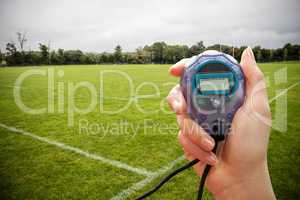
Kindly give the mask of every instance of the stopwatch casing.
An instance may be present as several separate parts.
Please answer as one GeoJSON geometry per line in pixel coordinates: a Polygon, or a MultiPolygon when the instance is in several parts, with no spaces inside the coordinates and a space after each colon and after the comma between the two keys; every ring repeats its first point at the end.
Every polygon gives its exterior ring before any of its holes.
{"type": "Polygon", "coordinates": [[[195,121],[212,136],[215,140],[223,140],[225,136],[229,133],[234,115],[244,102],[245,94],[245,80],[244,75],[237,61],[232,56],[213,50],[208,50],[197,56],[192,57],[186,65],[186,67],[181,77],[180,83],[181,89],[187,104],[187,112],[191,118],[195,121]]]}

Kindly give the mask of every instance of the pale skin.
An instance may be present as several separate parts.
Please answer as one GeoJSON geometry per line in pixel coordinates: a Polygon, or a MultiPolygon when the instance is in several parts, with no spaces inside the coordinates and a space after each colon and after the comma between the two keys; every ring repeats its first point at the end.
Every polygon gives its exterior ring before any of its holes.
{"type": "MultiPolygon", "coordinates": [[[[266,88],[263,74],[257,65],[252,51],[249,47],[243,52],[240,64],[246,80],[246,98],[244,103],[239,109],[235,115],[232,124],[232,129],[225,141],[220,143],[216,155],[212,152],[215,142],[200,126],[190,119],[186,112],[186,103],[179,86],[175,86],[170,92],[168,98],[168,102],[175,113],[180,130],[179,135],[179,141],[183,148],[185,156],[188,160],[199,159],[200,161],[194,168],[197,174],[201,175],[207,163],[213,166],[206,180],[206,187],[211,192],[215,199],[222,200],[244,199],[269,200],[276,200],[271,183],[268,169],[267,158],[267,151],[270,132],[270,126],[262,120],[255,116],[258,114],[270,122],[271,116],[266,88]],[[260,87],[259,91],[256,90],[260,87]]],[[[170,73],[174,76],[180,77],[186,65],[187,59],[184,59],[177,63],[170,68],[170,73]]]]}

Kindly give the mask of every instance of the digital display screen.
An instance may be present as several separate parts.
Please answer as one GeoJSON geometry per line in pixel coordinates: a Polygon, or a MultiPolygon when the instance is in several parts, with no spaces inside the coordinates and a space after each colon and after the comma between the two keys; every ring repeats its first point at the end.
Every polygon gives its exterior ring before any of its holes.
{"type": "Polygon", "coordinates": [[[200,81],[199,88],[202,92],[209,91],[226,91],[230,89],[230,86],[228,78],[225,78],[221,79],[201,79],[200,81]]]}

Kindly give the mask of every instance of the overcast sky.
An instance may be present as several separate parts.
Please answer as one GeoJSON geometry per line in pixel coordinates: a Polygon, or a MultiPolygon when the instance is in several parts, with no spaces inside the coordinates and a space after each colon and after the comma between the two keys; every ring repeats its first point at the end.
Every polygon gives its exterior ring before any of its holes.
{"type": "Polygon", "coordinates": [[[206,45],[218,43],[238,45],[248,45],[253,46],[259,44],[265,47],[280,47],[287,42],[300,43],[300,0],[249,0],[245,1],[239,0],[162,0],[56,0],[0,0],[0,49],[4,49],[7,42],[15,40],[17,31],[26,31],[28,38],[27,48],[36,49],[39,42],[47,43],[51,41],[51,48],[76,49],[93,52],[100,51],[111,51],[119,43],[125,51],[132,51],[138,47],[158,41],[164,41],[171,44],[184,44],[191,45],[202,39],[206,45]]]}

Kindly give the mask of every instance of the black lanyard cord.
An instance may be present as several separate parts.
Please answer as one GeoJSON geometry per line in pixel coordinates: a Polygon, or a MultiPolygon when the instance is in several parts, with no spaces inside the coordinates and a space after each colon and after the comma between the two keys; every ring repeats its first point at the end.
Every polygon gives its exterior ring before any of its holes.
{"type": "MultiPolygon", "coordinates": [[[[141,200],[149,196],[155,192],[160,188],[173,177],[183,171],[193,166],[199,162],[199,160],[197,159],[195,159],[181,167],[177,169],[172,172],[158,183],[155,187],[145,193],[139,197],[138,197],[133,200],[141,200]]],[[[202,175],[199,187],[198,194],[198,200],[201,200],[204,188],[206,178],[210,170],[211,166],[212,165],[206,165],[206,166],[202,175]]],[[[215,153],[217,148],[218,142],[216,142],[213,152],[215,153]]]]}

